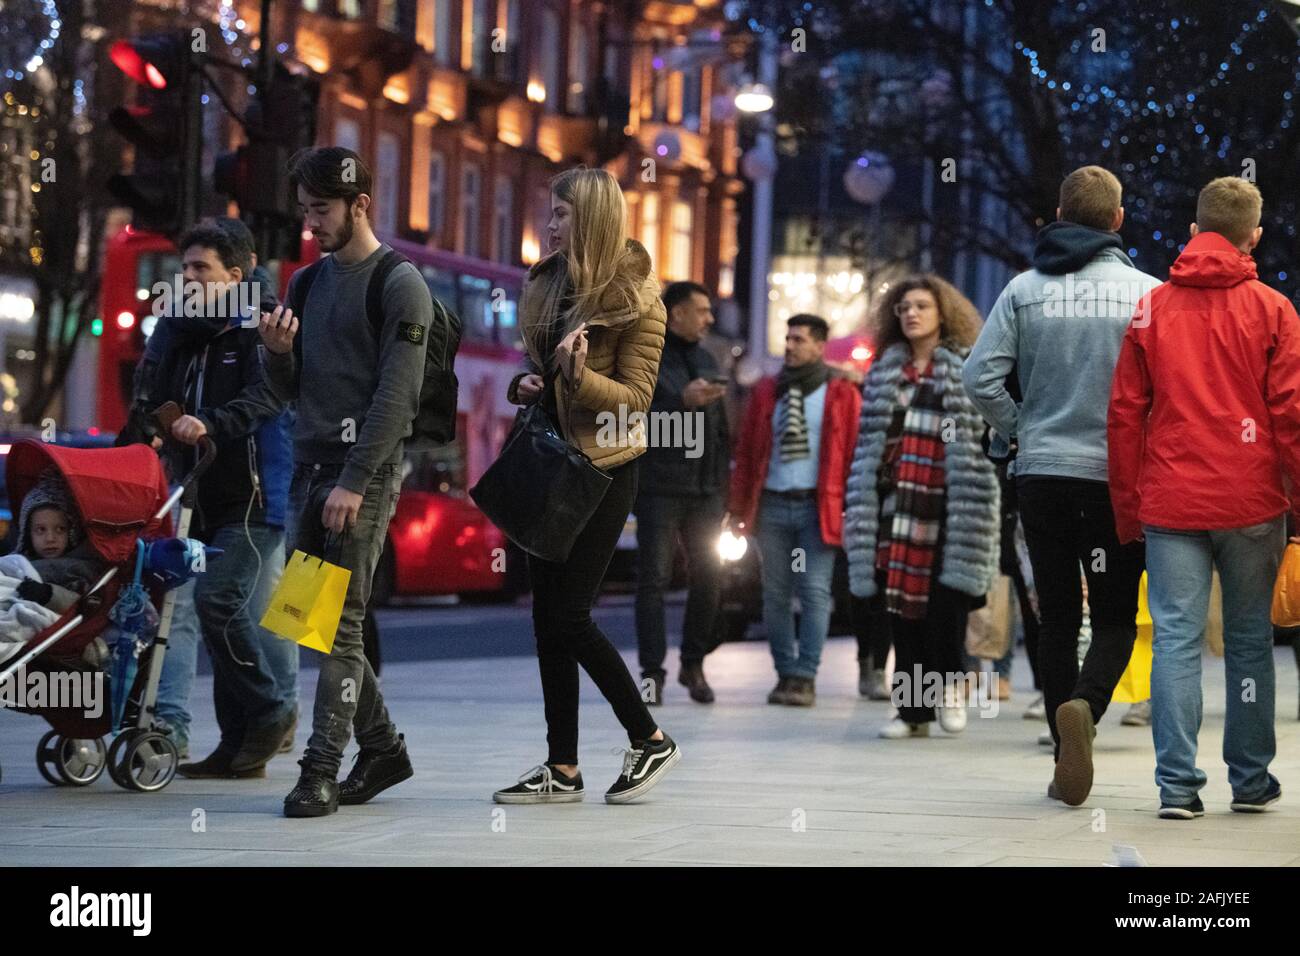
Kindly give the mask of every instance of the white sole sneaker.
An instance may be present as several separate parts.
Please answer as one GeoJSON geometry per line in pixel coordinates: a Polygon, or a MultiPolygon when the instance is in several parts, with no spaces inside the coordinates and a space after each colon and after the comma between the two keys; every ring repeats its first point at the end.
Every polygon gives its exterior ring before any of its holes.
{"type": "Polygon", "coordinates": [[[626,804],[642,796],[654,787],[681,759],[681,750],[678,746],[670,756],[659,765],[649,776],[636,786],[616,794],[605,793],[605,801],[610,804],[626,804]]]}
{"type": "Polygon", "coordinates": [[[563,793],[557,792],[546,794],[520,794],[499,792],[493,793],[493,802],[500,804],[520,805],[541,804],[560,804],[581,802],[584,798],[584,791],[563,793]]]}
{"type": "Polygon", "coordinates": [[[911,724],[896,718],[889,723],[882,727],[878,733],[878,737],[882,739],[890,739],[929,738],[930,723],[911,724]]]}

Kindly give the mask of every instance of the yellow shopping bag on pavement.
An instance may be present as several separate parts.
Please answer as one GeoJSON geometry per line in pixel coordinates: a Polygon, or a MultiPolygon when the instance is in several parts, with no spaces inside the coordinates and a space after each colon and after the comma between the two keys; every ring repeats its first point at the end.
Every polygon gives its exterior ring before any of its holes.
{"type": "Polygon", "coordinates": [[[327,654],[331,652],[338,627],[351,574],[349,570],[296,550],[287,565],[260,624],[265,628],[281,637],[327,654]]]}
{"type": "Polygon", "coordinates": [[[1271,607],[1271,620],[1274,625],[1280,627],[1293,627],[1300,626],[1300,545],[1289,543],[1285,548],[1278,574],[1276,578],[1271,607]]]}
{"type": "Polygon", "coordinates": [[[1148,598],[1147,576],[1145,571],[1140,579],[1138,609],[1136,617],[1137,636],[1128,666],[1119,681],[1112,696],[1112,701],[1119,703],[1136,703],[1150,699],[1152,659],[1153,620],[1150,613],[1148,598]]]}

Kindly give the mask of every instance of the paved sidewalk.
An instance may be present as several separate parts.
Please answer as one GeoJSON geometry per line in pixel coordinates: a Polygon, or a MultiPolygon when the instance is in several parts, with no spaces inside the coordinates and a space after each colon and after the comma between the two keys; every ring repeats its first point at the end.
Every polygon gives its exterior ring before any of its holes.
{"type": "MultiPolygon", "coordinates": [[[[46,724],[36,718],[0,711],[0,865],[392,865],[475,864],[1100,865],[1110,861],[1116,844],[1133,845],[1151,865],[1276,865],[1300,863],[1300,722],[1296,721],[1297,678],[1290,648],[1278,649],[1278,774],[1287,795],[1276,812],[1252,816],[1229,813],[1226,773],[1220,758],[1223,711],[1223,662],[1206,658],[1207,694],[1200,763],[1209,775],[1205,818],[1192,822],[1158,821],[1150,730],[1119,726],[1120,704],[1107,715],[1097,739],[1097,783],[1085,808],[1069,809],[1044,797],[1052,760],[1034,741],[1046,724],[1020,719],[1032,695],[1025,661],[1017,660],[1015,697],[995,719],[980,719],[974,709],[963,736],[892,742],[875,738],[889,706],[857,698],[855,644],[837,639],[828,645],[815,709],[768,707],[763,701],[774,680],[765,644],[727,644],[707,661],[719,702],[709,708],[693,704],[674,682],[659,720],[683,745],[684,760],[642,804],[614,808],[600,799],[621,764],[611,749],[625,744],[612,714],[584,676],[581,757],[590,794],[582,805],[495,808],[489,794],[544,758],[544,727],[535,660],[524,658],[399,663],[385,669],[384,690],[418,768],[415,778],[372,802],[321,820],[286,820],[280,803],[296,778],[295,757],[276,758],[265,781],[177,781],[158,795],[125,793],[103,778],[89,789],[52,788],[38,776],[31,753],[46,724]]],[[[197,682],[195,759],[216,743],[208,680],[197,682]]],[[[305,701],[310,701],[315,670],[304,671],[305,701]]]]}

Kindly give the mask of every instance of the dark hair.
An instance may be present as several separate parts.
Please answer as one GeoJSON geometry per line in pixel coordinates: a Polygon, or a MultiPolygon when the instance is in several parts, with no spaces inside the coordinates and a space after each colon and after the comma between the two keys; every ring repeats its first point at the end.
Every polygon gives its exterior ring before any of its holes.
{"type": "Polygon", "coordinates": [[[895,308],[910,291],[926,290],[934,297],[940,316],[941,342],[970,349],[978,336],[983,323],[978,309],[955,286],[934,273],[923,273],[910,276],[891,285],[884,296],[877,302],[869,327],[878,355],[894,343],[907,341],[902,329],[901,319],[895,314],[895,308]]]}
{"type": "Polygon", "coordinates": [[[289,171],[290,185],[295,194],[299,185],[311,196],[323,199],[343,198],[349,206],[360,195],[365,194],[373,197],[373,179],[371,171],[359,154],[345,147],[332,146],[306,148],[298,151],[291,157],[289,171]]]}
{"type": "Polygon", "coordinates": [[[243,279],[248,279],[252,271],[253,249],[251,243],[243,240],[224,227],[211,220],[205,220],[190,228],[181,238],[179,248],[182,253],[194,245],[213,250],[226,269],[240,268],[243,279]]]}
{"type": "Polygon", "coordinates": [[[228,232],[239,242],[245,243],[256,256],[256,241],[250,228],[239,218],[228,216],[222,216],[211,219],[215,224],[228,232]]]}
{"type": "Polygon", "coordinates": [[[815,341],[826,342],[829,337],[829,325],[825,319],[815,315],[803,313],[791,317],[787,322],[787,326],[791,328],[798,327],[807,327],[810,335],[815,341]]]}
{"type": "Polygon", "coordinates": [[[710,298],[708,290],[700,284],[690,281],[677,281],[668,284],[664,289],[661,297],[666,310],[669,314],[676,305],[688,300],[691,295],[698,294],[710,298]]]}

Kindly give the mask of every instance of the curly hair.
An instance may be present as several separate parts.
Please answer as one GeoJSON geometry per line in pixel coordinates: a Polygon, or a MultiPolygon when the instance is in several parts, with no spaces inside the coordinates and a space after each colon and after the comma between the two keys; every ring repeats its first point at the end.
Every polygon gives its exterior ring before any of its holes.
{"type": "Polygon", "coordinates": [[[893,310],[908,292],[920,289],[928,290],[934,297],[940,314],[941,342],[947,345],[968,348],[973,345],[981,329],[983,320],[976,306],[948,281],[933,273],[912,275],[891,286],[874,311],[870,325],[870,330],[878,354],[894,343],[907,341],[899,318],[893,310]]]}

